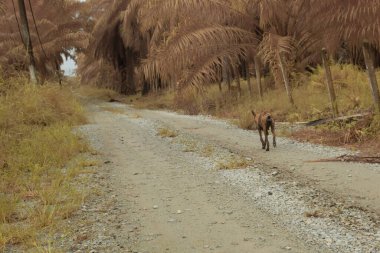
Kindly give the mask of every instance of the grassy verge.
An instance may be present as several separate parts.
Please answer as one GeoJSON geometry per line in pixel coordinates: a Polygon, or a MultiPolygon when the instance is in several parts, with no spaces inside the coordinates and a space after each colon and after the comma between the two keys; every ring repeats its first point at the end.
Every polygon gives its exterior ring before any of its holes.
{"type": "MultiPolygon", "coordinates": [[[[295,122],[308,121],[332,116],[327,89],[325,82],[324,70],[319,67],[311,74],[298,74],[293,76],[293,95],[296,106],[291,106],[283,87],[272,89],[265,88],[263,99],[259,98],[255,81],[253,79],[253,96],[250,96],[246,81],[242,79],[242,95],[239,99],[236,94],[230,94],[225,86],[221,93],[217,85],[209,85],[202,94],[190,88],[178,95],[173,92],[165,92],[145,97],[131,97],[132,103],[139,108],[162,109],[169,109],[192,115],[201,114],[211,115],[222,118],[230,119],[240,127],[249,130],[254,124],[250,110],[271,112],[277,121],[295,122]]],[[[332,71],[340,115],[348,115],[370,111],[372,106],[372,99],[367,76],[365,72],[352,65],[332,65],[332,71]]],[[[306,140],[331,145],[360,144],[379,139],[378,135],[380,128],[376,119],[367,118],[362,121],[331,125],[320,129],[310,129],[293,136],[300,140],[306,140]],[[339,132],[339,138],[331,138],[328,136],[335,136],[339,132]]],[[[376,73],[380,81],[380,70],[376,73]]],[[[270,80],[263,80],[265,84],[270,80]]]]}
{"type": "Polygon", "coordinates": [[[13,247],[23,251],[33,248],[37,251],[46,252],[50,250],[51,237],[57,230],[61,221],[70,217],[83,201],[86,194],[78,185],[78,175],[82,173],[83,163],[79,161],[68,163],[80,154],[87,151],[88,147],[81,137],[73,133],[72,128],[76,125],[85,122],[84,112],[69,90],[53,85],[46,85],[42,87],[31,86],[26,80],[20,78],[12,80],[0,80],[0,205],[0,251],[6,251],[13,247]]]}

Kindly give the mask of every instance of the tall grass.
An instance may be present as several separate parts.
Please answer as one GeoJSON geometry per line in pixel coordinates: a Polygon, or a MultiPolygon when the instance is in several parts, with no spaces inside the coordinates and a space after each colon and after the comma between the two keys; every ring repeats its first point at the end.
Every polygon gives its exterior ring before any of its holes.
{"type": "Polygon", "coordinates": [[[0,249],[5,251],[14,245],[19,245],[21,251],[41,244],[40,241],[44,234],[55,229],[58,221],[68,217],[78,208],[83,200],[84,193],[75,188],[75,180],[66,164],[80,153],[87,150],[87,146],[80,137],[73,133],[72,127],[85,121],[83,109],[68,89],[60,88],[56,85],[32,86],[24,78],[16,78],[12,80],[0,80],[0,219],[0,249]]]}

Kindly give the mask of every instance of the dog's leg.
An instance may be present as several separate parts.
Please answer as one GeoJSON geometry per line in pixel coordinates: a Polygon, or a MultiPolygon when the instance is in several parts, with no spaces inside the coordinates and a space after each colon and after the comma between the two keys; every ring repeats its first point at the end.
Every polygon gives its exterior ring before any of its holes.
{"type": "Polygon", "coordinates": [[[258,131],[259,131],[260,140],[262,144],[262,149],[265,149],[265,143],[262,136],[262,131],[260,127],[258,131]]]}
{"type": "Polygon", "coordinates": [[[268,138],[269,132],[268,134],[268,129],[266,129],[264,133],[265,135],[265,141],[266,147],[266,151],[269,151],[269,142],[268,138]]]}
{"type": "Polygon", "coordinates": [[[276,147],[276,141],[275,126],[273,122],[271,126],[271,130],[273,137],[273,147],[276,147]]]}

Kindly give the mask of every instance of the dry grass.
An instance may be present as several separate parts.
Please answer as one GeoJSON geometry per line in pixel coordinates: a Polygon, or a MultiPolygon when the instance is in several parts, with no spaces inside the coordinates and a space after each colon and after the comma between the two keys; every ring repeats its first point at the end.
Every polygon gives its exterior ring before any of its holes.
{"type": "Polygon", "coordinates": [[[217,169],[222,170],[227,170],[242,169],[247,167],[252,163],[241,157],[238,157],[234,156],[232,157],[231,157],[226,160],[222,161],[217,164],[217,169]]]}
{"type": "Polygon", "coordinates": [[[165,138],[173,138],[178,136],[178,135],[177,131],[167,128],[160,128],[158,131],[157,135],[158,135],[165,138]]]}
{"type": "MultiPolygon", "coordinates": [[[[91,161],[67,167],[68,161],[88,150],[87,145],[80,136],[73,134],[72,126],[86,122],[82,108],[68,89],[50,85],[39,87],[31,86],[25,79],[4,80],[1,86],[2,93],[0,97],[0,212],[0,251],[12,245],[17,245],[19,250],[22,251],[27,248],[35,248],[38,253],[37,245],[42,245],[41,238],[51,231],[55,231],[60,220],[68,218],[82,203],[87,193],[75,187],[76,176],[80,174],[80,168],[95,164],[91,161]]],[[[44,245],[39,249],[50,249],[44,245]]]]}
{"type": "Polygon", "coordinates": [[[203,147],[201,151],[201,155],[205,157],[211,157],[214,153],[214,149],[212,145],[207,145],[203,147]]]}

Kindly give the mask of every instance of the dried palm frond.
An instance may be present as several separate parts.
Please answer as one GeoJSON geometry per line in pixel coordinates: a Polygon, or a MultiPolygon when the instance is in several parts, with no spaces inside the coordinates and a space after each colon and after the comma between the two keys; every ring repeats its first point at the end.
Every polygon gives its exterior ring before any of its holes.
{"type": "Polygon", "coordinates": [[[328,12],[326,12],[321,21],[327,26],[333,27],[335,28],[335,32],[339,34],[340,38],[353,45],[360,45],[365,41],[380,48],[380,7],[380,0],[363,0],[359,1],[351,0],[334,0],[329,2],[330,8],[328,12]]]}
{"type": "Polygon", "coordinates": [[[258,42],[254,33],[235,27],[224,27],[219,25],[207,26],[194,25],[190,28],[188,27],[178,30],[176,34],[169,38],[167,42],[149,55],[148,59],[143,62],[142,68],[145,76],[151,79],[155,79],[157,75],[164,80],[170,79],[174,72],[180,80],[188,84],[201,85],[206,79],[215,79],[216,69],[221,66],[224,58],[228,58],[232,64],[237,63],[240,59],[238,57],[250,50],[255,50],[258,42]]]}

